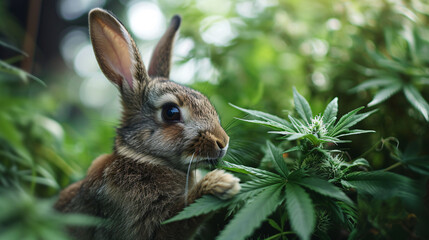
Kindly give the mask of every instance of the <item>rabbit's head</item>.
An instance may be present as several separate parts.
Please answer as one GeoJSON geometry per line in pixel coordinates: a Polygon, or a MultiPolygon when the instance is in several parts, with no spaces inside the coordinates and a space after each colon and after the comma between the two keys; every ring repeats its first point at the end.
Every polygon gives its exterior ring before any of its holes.
{"type": "Polygon", "coordinates": [[[229,137],[221,126],[217,112],[206,97],[198,92],[169,80],[169,75],[173,42],[181,21],[180,16],[174,16],[168,28],[156,47],[147,71],[133,39],[123,25],[110,13],[101,9],[93,9],[89,14],[90,35],[96,58],[101,69],[105,75],[120,91],[123,108],[121,125],[117,130],[115,149],[118,153],[137,159],[151,159],[155,162],[168,164],[184,171],[190,162],[203,165],[210,162],[215,162],[224,156],[228,147],[229,137]]]}

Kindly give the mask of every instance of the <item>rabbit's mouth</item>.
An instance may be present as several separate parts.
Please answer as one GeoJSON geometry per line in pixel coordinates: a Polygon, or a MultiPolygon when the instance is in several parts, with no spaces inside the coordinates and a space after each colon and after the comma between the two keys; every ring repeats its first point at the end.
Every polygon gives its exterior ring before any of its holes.
{"type": "Polygon", "coordinates": [[[204,158],[206,159],[202,159],[196,162],[199,164],[201,164],[201,163],[205,165],[212,165],[214,166],[218,164],[221,158],[204,158]]]}
{"type": "Polygon", "coordinates": [[[187,166],[191,165],[195,165],[198,167],[213,166],[217,166],[221,160],[226,154],[226,148],[209,152],[203,152],[195,151],[191,154],[186,154],[183,158],[182,162],[186,164],[187,166]]]}
{"type": "Polygon", "coordinates": [[[215,157],[209,156],[204,156],[206,157],[201,156],[199,160],[195,161],[199,164],[202,163],[204,164],[216,166],[226,154],[226,149],[221,149],[214,154],[212,154],[216,156],[215,157]]]}

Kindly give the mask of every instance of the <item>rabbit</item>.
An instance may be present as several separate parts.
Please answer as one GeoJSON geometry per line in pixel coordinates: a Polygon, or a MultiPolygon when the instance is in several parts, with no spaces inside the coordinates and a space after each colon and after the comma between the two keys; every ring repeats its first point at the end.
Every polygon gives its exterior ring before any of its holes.
{"type": "Polygon", "coordinates": [[[83,227],[71,227],[68,232],[77,239],[192,239],[206,216],[200,216],[163,225],[162,222],[179,213],[186,205],[207,194],[223,199],[230,199],[240,191],[239,179],[230,174],[218,169],[211,171],[198,182],[194,173],[187,175],[191,166],[202,166],[219,161],[226,153],[229,142],[229,137],[221,126],[217,112],[206,97],[199,92],[169,80],[169,76],[173,42],[182,19],[177,15],[173,17],[168,28],[156,46],[147,72],[134,41],[120,21],[109,12],[98,7],[89,11],[89,22],[90,36],[96,58],[103,73],[119,89],[122,105],[122,116],[120,125],[116,130],[113,153],[103,155],[94,160],[87,172],[87,176],[82,180],[70,185],[61,192],[55,206],[58,211],[66,213],[81,213],[104,219],[100,225],[83,227]]]}

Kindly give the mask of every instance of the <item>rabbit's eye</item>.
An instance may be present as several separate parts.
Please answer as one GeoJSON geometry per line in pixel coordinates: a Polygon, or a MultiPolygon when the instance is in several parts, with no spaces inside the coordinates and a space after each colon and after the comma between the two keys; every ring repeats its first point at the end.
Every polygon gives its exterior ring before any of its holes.
{"type": "Polygon", "coordinates": [[[175,123],[176,122],[180,122],[181,120],[181,116],[179,107],[176,104],[172,103],[168,103],[162,106],[162,117],[165,122],[175,123]]]}

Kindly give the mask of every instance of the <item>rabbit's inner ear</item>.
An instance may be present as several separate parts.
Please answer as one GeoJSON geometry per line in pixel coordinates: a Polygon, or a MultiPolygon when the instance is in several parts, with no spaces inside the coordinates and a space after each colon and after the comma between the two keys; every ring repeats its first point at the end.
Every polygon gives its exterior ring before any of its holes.
{"type": "MultiPolygon", "coordinates": [[[[107,12],[101,9],[95,9],[90,12],[89,18],[90,26],[90,33],[95,55],[101,69],[107,78],[119,86],[123,86],[123,81],[124,79],[132,90],[134,86],[135,88],[134,73],[137,69],[139,73],[146,73],[145,70],[139,68],[144,68],[136,47],[130,36],[124,27],[111,15],[107,12]]],[[[140,81],[145,79],[137,79],[140,81]]]]}

